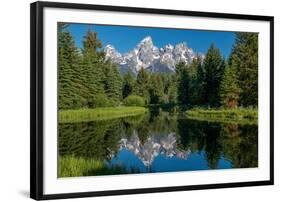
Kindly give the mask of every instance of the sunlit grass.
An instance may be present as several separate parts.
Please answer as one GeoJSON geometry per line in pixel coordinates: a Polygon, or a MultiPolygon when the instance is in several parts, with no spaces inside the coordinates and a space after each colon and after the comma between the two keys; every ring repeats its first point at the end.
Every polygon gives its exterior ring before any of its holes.
{"type": "Polygon", "coordinates": [[[257,125],[258,123],[258,110],[255,108],[246,108],[226,109],[209,109],[199,108],[195,108],[186,111],[186,114],[189,119],[199,120],[213,122],[237,123],[244,124],[253,124],[257,125]]]}
{"type": "Polygon", "coordinates": [[[104,161],[93,159],[88,159],[80,157],[68,156],[61,157],[60,155],[59,160],[59,176],[57,177],[72,177],[87,176],[108,175],[120,174],[133,173],[139,173],[139,171],[135,169],[130,169],[132,170],[128,171],[124,167],[120,166],[114,166],[108,167],[104,161]]]}
{"type": "Polygon", "coordinates": [[[148,111],[146,108],[142,107],[108,107],[104,108],[87,109],[69,110],[60,110],[59,113],[59,123],[65,123],[80,122],[95,121],[104,120],[108,120],[118,118],[133,116],[135,116],[146,113],[148,111]]]}

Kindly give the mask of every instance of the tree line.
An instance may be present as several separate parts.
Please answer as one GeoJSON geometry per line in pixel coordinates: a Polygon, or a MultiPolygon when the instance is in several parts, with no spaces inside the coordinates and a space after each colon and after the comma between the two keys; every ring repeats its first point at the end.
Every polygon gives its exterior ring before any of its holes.
{"type": "Polygon", "coordinates": [[[67,28],[67,24],[59,23],[58,28],[58,54],[59,76],[59,109],[67,109],[90,108],[109,106],[117,106],[123,103],[143,103],[146,105],[162,105],[162,104],[191,106],[218,107],[234,108],[238,106],[249,107],[249,106],[256,107],[258,103],[258,35],[254,33],[236,33],[236,38],[230,55],[228,59],[224,59],[219,50],[213,43],[203,58],[198,55],[189,65],[182,62],[176,64],[176,73],[152,73],[147,71],[142,67],[136,76],[129,70],[126,74],[121,75],[118,69],[117,65],[106,59],[101,42],[98,38],[97,33],[89,30],[84,37],[83,42],[83,46],[80,50],[76,45],[73,37],[67,28]]]}

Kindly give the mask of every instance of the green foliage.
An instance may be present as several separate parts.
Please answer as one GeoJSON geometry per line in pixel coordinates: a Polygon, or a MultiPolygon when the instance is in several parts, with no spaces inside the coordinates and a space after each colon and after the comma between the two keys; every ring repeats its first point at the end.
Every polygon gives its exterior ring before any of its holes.
{"type": "Polygon", "coordinates": [[[81,83],[79,79],[73,86],[74,81],[78,78],[76,77],[78,70],[79,64],[81,59],[73,38],[68,30],[66,30],[66,26],[59,24],[59,31],[58,36],[59,40],[58,47],[58,62],[59,76],[58,74],[59,84],[58,86],[59,90],[59,109],[65,109],[78,108],[82,106],[85,101],[79,94],[79,90],[83,88],[82,81],[81,83]]]}
{"type": "Polygon", "coordinates": [[[142,114],[147,112],[147,109],[143,107],[101,107],[93,109],[88,109],[68,110],[63,110],[59,111],[59,123],[63,123],[84,122],[102,120],[106,120],[119,118],[123,117],[134,116],[142,114]]]}
{"type": "Polygon", "coordinates": [[[104,81],[105,77],[103,69],[104,67],[104,61],[105,59],[102,53],[97,51],[101,47],[101,43],[97,38],[97,33],[93,32],[89,29],[83,41],[83,48],[82,52],[83,54],[83,58],[81,76],[82,77],[85,84],[87,84],[87,93],[86,98],[88,101],[87,105],[91,108],[95,106],[93,102],[94,98],[96,95],[105,94],[104,85],[104,81]]]}
{"type": "Polygon", "coordinates": [[[121,174],[125,174],[129,172],[133,173],[138,172],[135,170],[129,171],[125,168],[121,166],[114,166],[110,167],[105,164],[107,163],[101,160],[93,159],[88,159],[80,157],[70,156],[60,156],[59,159],[59,177],[69,177],[90,176],[106,175],[121,174]]]}
{"type": "Polygon", "coordinates": [[[110,106],[110,101],[106,95],[102,94],[99,94],[95,95],[91,101],[93,108],[103,107],[107,107],[110,106]]]}
{"type": "Polygon", "coordinates": [[[126,100],[128,96],[136,95],[145,100],[145,104],[140,105],[170,105],[201,106],[233,108],[240,106],[248,107],[251,106],[256,107],[258,103],[258,35],[254,33],[237,33],[235,43],[228,61],[228,67],[225,69],[226,63],[220,53],[219,49],[212,44],[205,55],[204,59],[198,55],[188,64],[180,62],[176,65],[176,73],[149,73],[142,67],[136,76],[129,70],[123,77],[119,72],[118,67],[109,60],[106,60],[101,41],[98,38],[97,33],[89,30],[84,37],[83,43],[83,47],[81,51],[76,47],[74,40],[68,29],[68,23],[58,23],[58,55],[59,81],[58,85],[59,93],[59,110],[68,109],[93,108],[111,106],[119,106],[122,100],[129,101],[133,98],[126,100]]]}
{"type": "Polygon", "coordinates": [[[213,43],[208,50],[206,56],[204,60],[204,65],[205,75],[204,82],[205,100],[205,104],[210,106],[212,107],[216,107],[220,105],[219,89],[223,74],[224,73],[225,63],[222,57],[218,48],[217,49],[213,43]]]}
{"type": "Polygon", "coordinates": [[[145,106],[145,99],[142,97],[135,95],[131,95],[127,97],[126,97],[123,101],[126,107],[127,106],[141,106],[139,107],[145,106]]]}
{"type": "Polygon", "coordinates": [[[115,102],[119,102],[122,97],[122,82],[123,84],[122,78],[116,66],[109,63],[109,64],[105,66],[104,71],[105,69],[105,78],[106,78],[104,82],[105,84],[105,92],[108,98],[115,102]]]}
{"type": "Polygon", "coordinates": [[[223,107],[228,108],[236,108],[238,105],[240,90],[238,83],[237,73],[236,72],[236,68],[234,67],[227,66],[224,73],[220,88],[220,93],[221,103],[223,107]]]}
{"type": "Polygon", "coordinates": [[[190,84],[190,79],[189,68],[185,63],[181,62],[176,65],[176,71],[178,79],[178,84],[177,88],[178,94],[178,102],[183,105],[187,105],[189,103],[189,99],[190,91],[189,92],[190,84]]]}
{"type": "Polygon", "coordinates": [[[192,108],[194,109],[187,110],[186,113],[188,118],[197,120],[201,120],[217,122],[233,123],[248,124],[252,124],[257,125],[258,123],[258,110],[256,109],[250,108],[246,108],[226,109],[212,109],[196,108],[192,108]]]}
{"type": "Polygon", "coordinates": [[[68,24],[64,23],[62,24],[58,24],[58,29],[59,41],[58,39],[59,49],[59,109],[69,109],[90,108],[119,105],[122,95],[122,78],[116,66],[109,61],[105,61],[105,56],[103,50],[100,50],[102,45],[98,38],[96,33],[89,30],[83,40],[83,44],[82,55],[75,45],[74,40],[69,31],[67,30],[68,24]]]}
{"type": "Polygon", "coordinates": [[[158,74],[152,74],[150,77],[150,85],[149,92],[150,100],[150,104],[159,104],[163,103],[164,89],[164,85],[161,76],[158,74]]]}
{"type": "Polygon", "coordinates": [[[236,39],[229,61],[230,66],[237,69],[238,83],[241,90],[239,102],[241,106],[258,106],[258,33],[236,33],[236,39]]]}
{"type": "Polygon", "coordinates": [[[137,76],[135,90],[135,94],[144,98],[145,98],[147,104],[148,103],[149,103],[150,98],[149,95],[149,81],[150,77],[148,73],[148,72],[145,71],[144,68],[141,68],[137,76]]]}
{"type": "Polygon", "coordinates": [[[125,98],[133,93],[134,88],[135,84],[135,81],[132,71],[129,69],[127,73],[124,75],[123,82],[122,94],[123,98],[125,98]]]}

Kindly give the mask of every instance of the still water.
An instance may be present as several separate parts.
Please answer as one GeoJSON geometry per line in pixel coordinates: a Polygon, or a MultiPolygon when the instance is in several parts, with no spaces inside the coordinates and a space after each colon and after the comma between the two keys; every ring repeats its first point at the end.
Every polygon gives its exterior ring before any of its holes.
{"type": "Polygon", "coordinates": [[[257,125],[247,125],[232,123],[219,123],[191,120],[178,113],[172,113],[158,109],[140,116],[116,119],[105,121],[59,124],[59,153],[61,157],[70,155],[87,159],[95,159],[102,160],[109,169],[115,166],[119,166],[125,169],[127,173],[167,172],[218,169],[243,168],[258,167],[258,129],[257,125]]]}

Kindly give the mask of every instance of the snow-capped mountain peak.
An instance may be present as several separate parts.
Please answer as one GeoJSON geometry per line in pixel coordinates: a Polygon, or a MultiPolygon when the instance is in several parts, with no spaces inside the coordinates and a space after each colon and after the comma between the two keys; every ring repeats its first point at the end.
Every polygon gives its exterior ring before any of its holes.
{"type": "Polygon", "coordinates": [[[175,72],[175,67],[178,62],[184,62],[190,64],[196,55],[192,49],[188,47],[186,43],[180,43],[173,46],[172,44],[168,44],[163,47],[159,49],[158,47],[154,46],[151,36],[147,36],[139,42],[139,44],[133,49],[127,53],[123,54],[119,53],[111,44],[107,45],[104,50],[105,51],[106,59],[111,59],[115,64],[119,65],[121,73],[126,73],[130,68],[133,73],[137,74],[140,69],[143,68],[149,71],[156,72],[175,72]]]}

